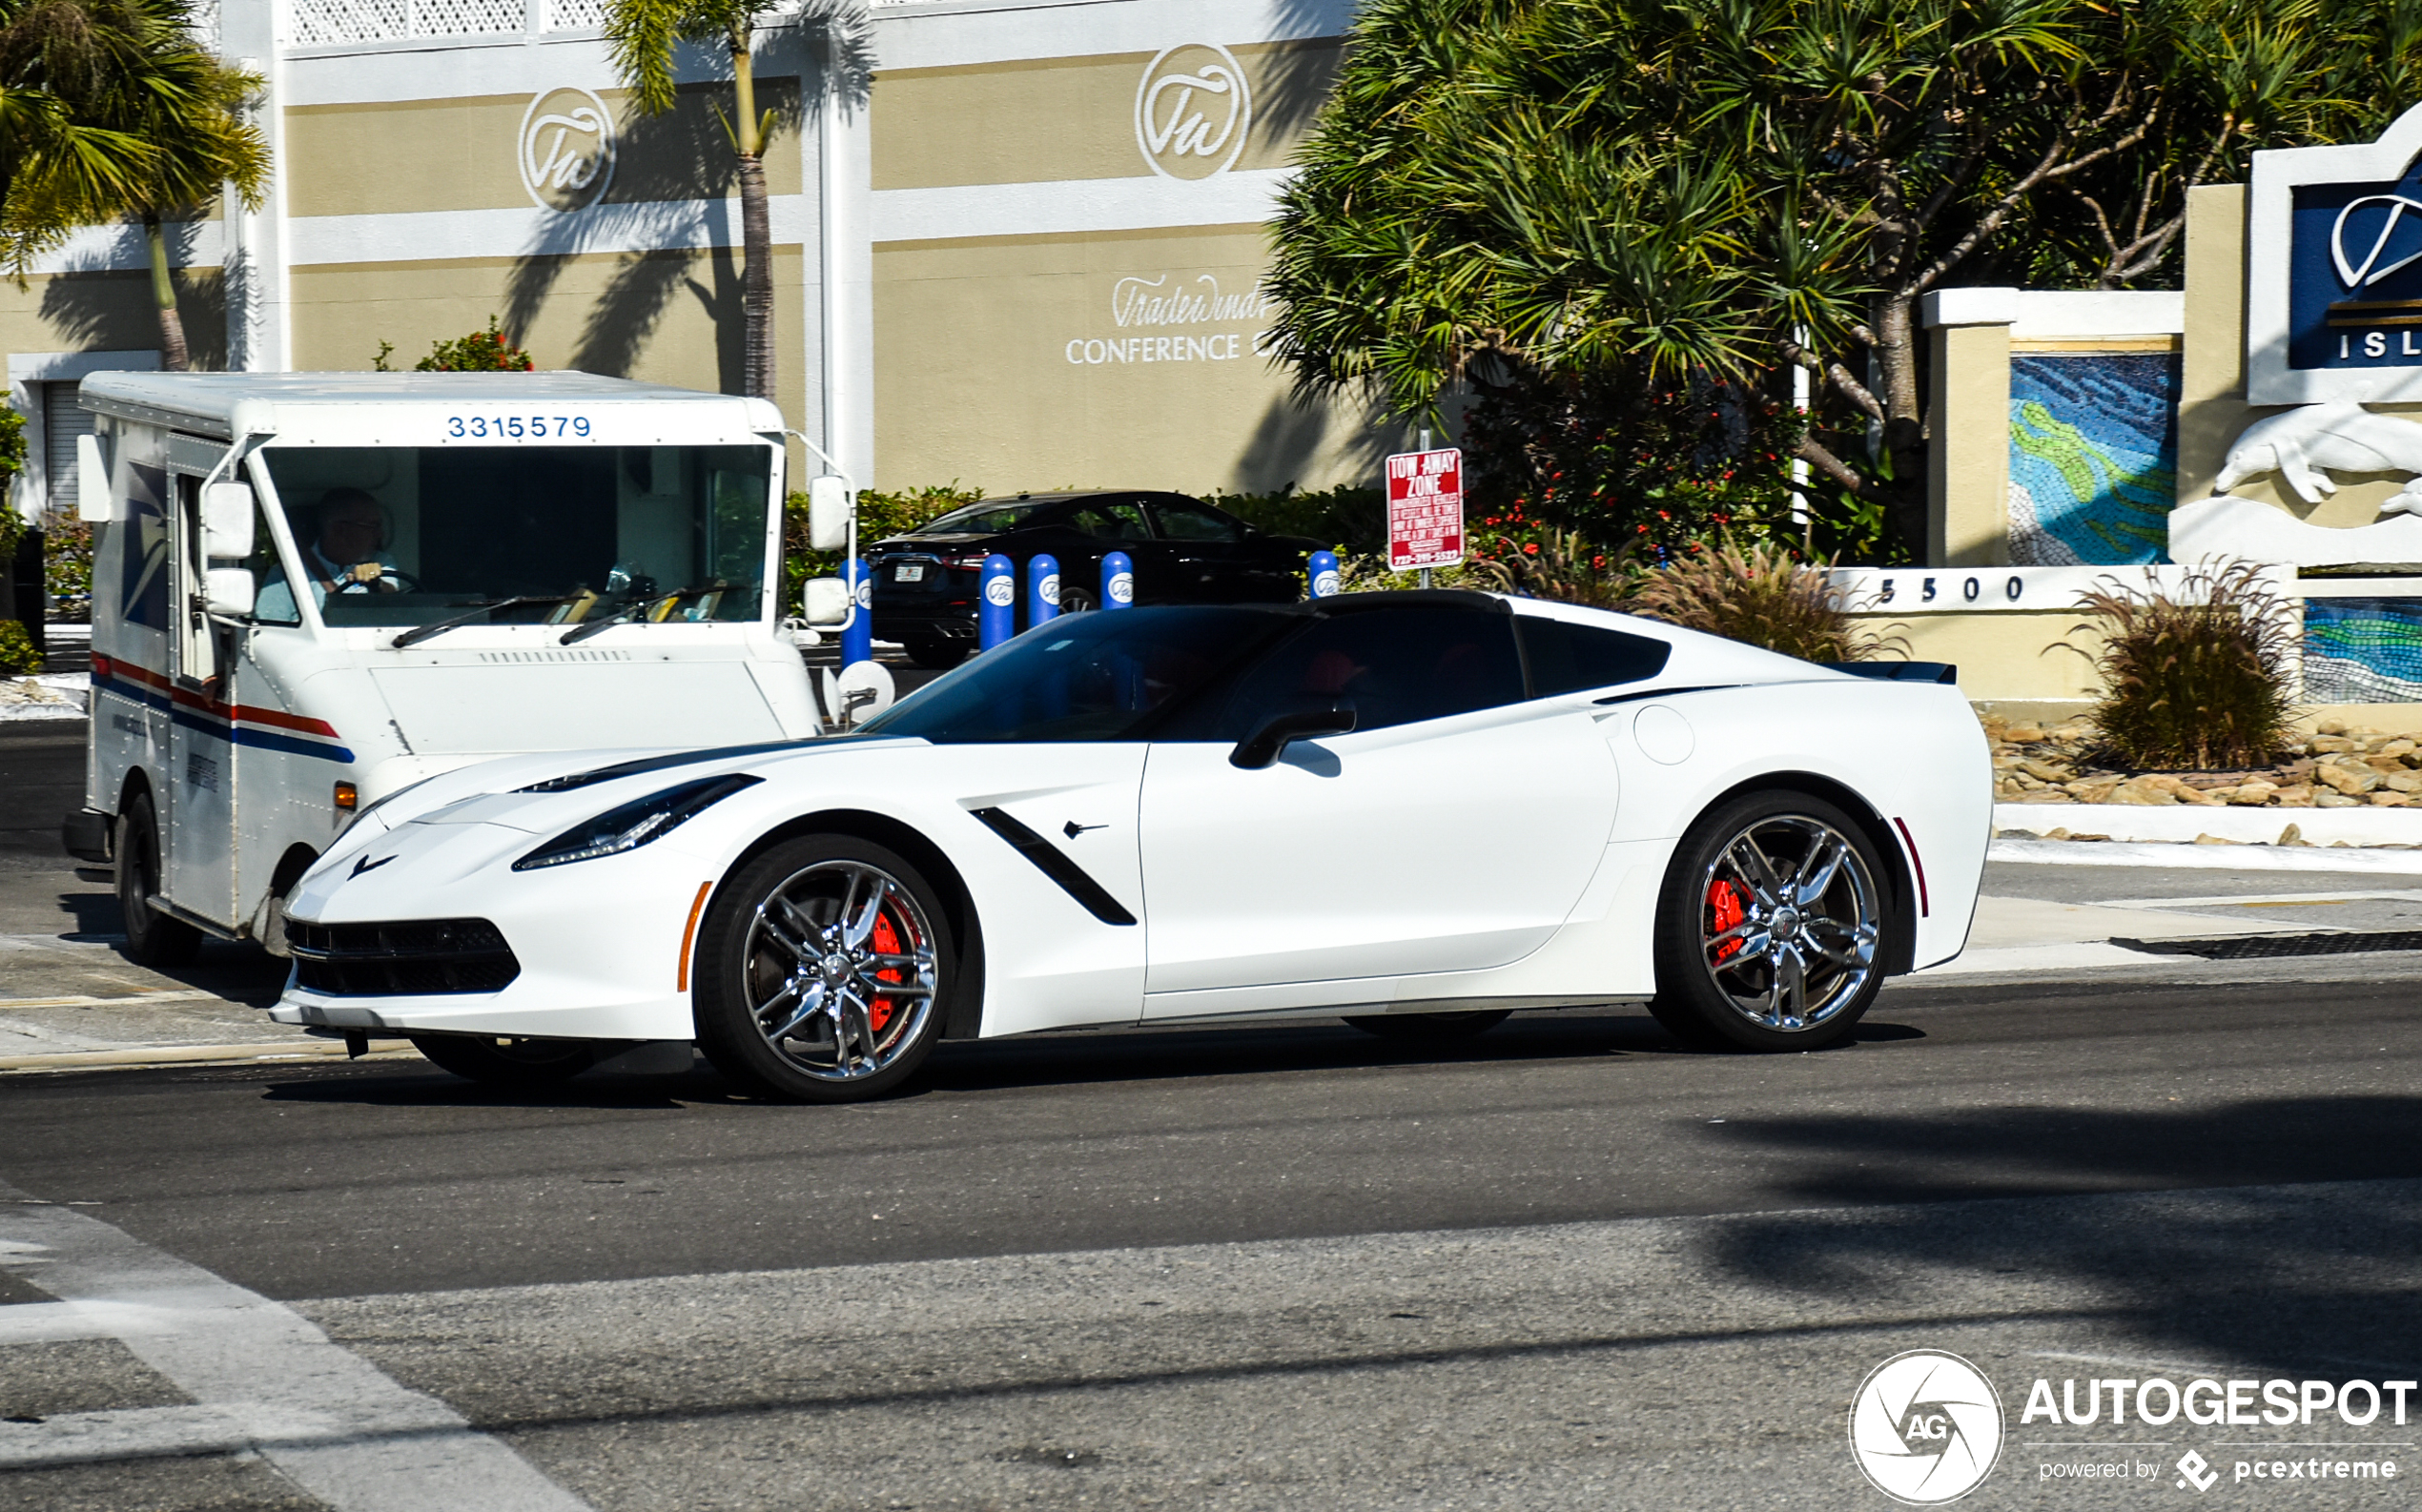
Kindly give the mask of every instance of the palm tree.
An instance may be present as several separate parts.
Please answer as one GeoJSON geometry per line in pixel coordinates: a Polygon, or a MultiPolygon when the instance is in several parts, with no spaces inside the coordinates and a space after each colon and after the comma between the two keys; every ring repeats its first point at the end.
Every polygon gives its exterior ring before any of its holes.
{"type": "Polygon", "coordinates": [[[59,92],[73,124],[142,148],[124,156],[106,179],[92,174],[28,186],[8,210],[20,227],[19,259],[63,228],[126,216],[144,227],[165,370],[184,371],[190,364],[168,252],[165,224],[189,213],[224,185],[232,185],[248,208],[259,205],[269,175],[266,139],[242,114],[260,80],[221,63],[192,40],[190,0],[42,0],[51,12],[80,9],[90,35],[100,38],[106,65],[76,76],[59,92]]]}
{"type": "Polygon", "coordinates": [[[752,68],[752,40],[763,19],[778,8],[769,0],[610,0],[605,28],[616,69],[642,112],[653,115],[667,112],[675,101],[674,52],[680,43],[721,44],[730,59],[736,108],[723,122],[736,155],[742,207],[744,345],[743,388],[746,395],[771,399],[775,376],[772,335],[772,281],[769,207],[762,160],[777,117],[774,110],[758,110],[752,68]]]}
{"type": "Polygon", "coordinates": [[[139,10],[113,0],[0,0],[0,255],[20,276],[31,257],[60,240],[82,220],[81,208],[126,193],[156,153],[143,139],[81,118],[73,104],[97,92],[122,69],[153,24],[139,10]]]}

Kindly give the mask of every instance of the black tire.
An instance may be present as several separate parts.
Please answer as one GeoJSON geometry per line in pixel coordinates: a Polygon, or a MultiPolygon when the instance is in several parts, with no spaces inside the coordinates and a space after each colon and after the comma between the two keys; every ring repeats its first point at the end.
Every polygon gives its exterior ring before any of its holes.
{"type": "Polygon", "coordinates": [[[580,1040],[428,1034],[410,1036],[415,1048],[428,1060],[453,1074],[485,1085],[523,1088],[559,1085],[591,1067],[620,1047],[612,1043],[580,1040]]]}
{"type": "Polygon", "coordinates": [[[1082,614],[1098,610],[1101,605],[1096,593],[1091,589],[1080,587],[1062,587],[1058,610],[1063,615],[1082,614]]]}
{"type": "Polygon", "coordinates": [[[919,667],[934,670],[948,670],[957,665],[967,655],[966,647],[960,643],[938,640],[918,640],[904,643],[905,650],[911,661],[919,667]]]}
{"type": "Polygon", "coordinates": [[[145,967],[165,968],[191,964],[198,954],[203,936],[198,928],[155,909],[149,901],[161,891],[161,848],[154,807],[147,789],[132,792],[118,817],[118,832],[115,844],[115,889],[123,916],[127,956],[145,967]]]}
{"type": "Polygon", "coordinates": [[[700,1050],[724,1075],[756,1093],[803,1102],[843,1104],[886,1095],[914,1075],[939,1039],[960,984],[975,977],[963,965],[942,898],[913,864],[888,848],[852,835],[796,837],[773,846],[719,887],[701,930],[694,968],[693,1009],[700,1050]]]}
{"type": "Polygon", "coordinates": [[[1344,1023],[1366,1032],[1385,1038],[1411,1039],[1443,1039],[1473,1036],[1491,1029],[1510,1016],[1510,1011],[1461,1011],[1344,1016],[1344,1023]]]}
{"type": "Polygon", "coordinates": [[[1796,791],[1745,793],[1716,807],[1693,824],[1675,851],[1660,898],[1654,935],[1655,997],[1650,1009],[1661,1024],[1691,1048],[1776,1052],[1819,1050],[1846,1039],[1879,991],[1898,929],[1891,876],[1865,832],[1835,805],[1796,791]],[[1758,856],[1767,860],[1765,882],[1753,881],[1758,856]],[[1734,848],[1746,838],[1757,856],[1734,848]]]}

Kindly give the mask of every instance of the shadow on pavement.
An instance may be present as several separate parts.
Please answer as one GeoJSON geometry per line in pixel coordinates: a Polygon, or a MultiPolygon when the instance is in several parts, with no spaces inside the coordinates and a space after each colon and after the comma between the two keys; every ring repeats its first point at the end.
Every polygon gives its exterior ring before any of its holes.
{"type": "MultiPolygon", "coordinates": [[[[928,1095],[1270,1073],[1590,1059],[1611,1055],[1687,1053],[1649,1017],[1576,1012],[1518,1018],[1474,1037],[1427,1040],[1383,1039],[1347,1027],[1227,1028],[1063,1032],[981,1042],[952,1042],[939,1047],[924,1071],[885,1101],[928,1095]]],[[[428,1067],[381,1063],[392,1074],[341,1067],[281,1086],[269,1095],[277,1100],[410,1106],[657,1106],[770,1102],[735,1089],[702,1060],[694,1071],[679,1076],[582,1076],[559,1087],[511,1090],[481,1087],[428,1067]]],[[[1909,1025],[1862,1024],[1846,1049],[1923,1039],[1924,1032],[1909,1025]]]]}
{"type": "Polygon", "coordinates": [[[1765,1216],[1726,1225],[1712,1241],[1711,1262],[1762,1283],[1837,1298],[1901,1297],[1908,1277],[1933,1268],[2081,1286],[2104,1300],[2105,1320],[2169,1360],[2255,1360],[2285,1374],[2412,1378],[2422,1365],[2422,1095],[2268,1098],[2178,1111],[1990,1107],[1931,1116],[1734,1117],[1727,1134],[1744,1149],[1788,1152],[1799,1170],[1779,1190],[1811,1205],[1933,1204],[1923,1210],[1846,1219],[1837,1214],[1765,1216]],[[2060,1193],[2088,1195],[2042,1202],[1945,1203],[1943,1199],[2060,1193]],[[2351,1190],[2345,1182],[2397,1183],[2351,1190]],[[2166,1188],[2150,1201],[2131,1195],[2166,1188]]]}

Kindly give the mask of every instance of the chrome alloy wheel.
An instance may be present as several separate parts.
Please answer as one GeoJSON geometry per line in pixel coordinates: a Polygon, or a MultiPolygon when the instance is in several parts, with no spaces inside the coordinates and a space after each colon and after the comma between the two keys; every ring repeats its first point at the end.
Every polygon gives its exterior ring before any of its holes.
{"type": "Polygon", "coordinates": [[[934,1008],[938,965],[934,930],[913,894],[896,877],[861,861],[834,860],[807,867],[770,890],[749,923],[746,946],[746,989],[751,1020],[782,1060],[812,1077],[834,1082],[856,1081],[881,1073],[913,1043],[934,1008]]]}
{"type": "Polygon", "coordinates": [[[1744,1018],[1768,1030],[1789,1032],[1816,1029],[1858,998],[1878,970],[1878,953],[1881,924],[1881,893],[1859,849],[1830,825],[1802,815],[1779,814],[1754,820],[1719,848],[1701,879],[1701,960],[1714,986],[1744,1018]]]}

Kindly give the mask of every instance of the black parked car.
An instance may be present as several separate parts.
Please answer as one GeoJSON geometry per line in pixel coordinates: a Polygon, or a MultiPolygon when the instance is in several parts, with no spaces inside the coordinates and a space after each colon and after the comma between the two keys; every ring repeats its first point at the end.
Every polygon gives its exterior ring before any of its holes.
{"type": "Polygon", "coordinates": [[[980,565],[991,553],[1008,556],[1017,566],[1017,626],[1028,626],[1026,570],[1031,558],[1047,553],[1058,562],[1063,614],[1099,608],[1101,557],[1121,550],[1133,560],[1137,603],[1289,603],[1302,598],[1304,557],[1323,543],[1306,538],[1275,536],[1194,498],[1173,493],[1093,491],[1078,493],[1026,494],[971,504],[868,549],[875,638],[902,643],[918,665],[948,668],[976,647],[980,565]]]}

